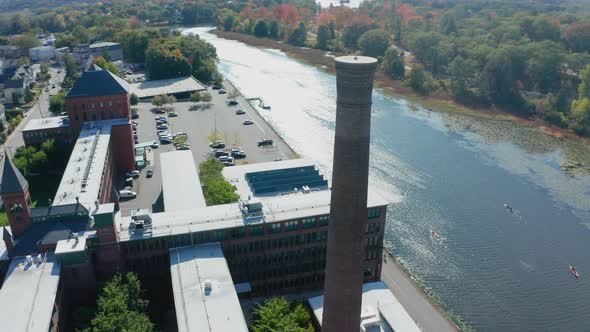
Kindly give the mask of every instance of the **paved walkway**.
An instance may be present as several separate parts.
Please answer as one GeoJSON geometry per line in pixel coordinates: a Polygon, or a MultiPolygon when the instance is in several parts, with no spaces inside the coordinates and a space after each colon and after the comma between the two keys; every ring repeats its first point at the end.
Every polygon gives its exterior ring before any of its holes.
{"type": "Polygon", "coordinates": [[[385,252],[384,257],[385,260],[382,269],[381,280],[385,282],[408,313],[416,322],[422,331],[429,332],[454,332],[459,331],[458,327],[447,319],[427,298],[427,297],[392,258],[385,252]]]}

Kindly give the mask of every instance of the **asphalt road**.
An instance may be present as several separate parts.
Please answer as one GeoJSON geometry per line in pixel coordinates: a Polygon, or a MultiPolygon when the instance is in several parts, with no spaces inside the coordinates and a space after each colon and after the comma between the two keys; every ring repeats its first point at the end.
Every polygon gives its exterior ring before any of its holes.
{"type": "MultiPolygon", "coordinates": [[[[297,156],[248,103],[242,97],[238,97],[239,106],[227,106],[228,94],[221,95],[216,90],[209,90],[213,98],[212,103],[194,103],[187,101],[178,102],[171,105],[179,116],[169,118],[169,132],[173,134],[184,132],[188,134],[188,138],[193,156],[197,165],[211,156],[210,142],[209,138],[216,130],[221,138],[226,144],[226,148],[241,147],[246,153],[247,158],[237,160],[235,164],[268,162],[277,159],[289,159],[297,156]],[[275,146],[259,148],[256,143],[263,138],[270,138],[275,142],[275,146]],[[236,109],[244,109],[247,113],[243,115],[235,115],[236,109]],[[251,125],[242,125],[247,118],[255,123],[251,125]]],[[[168,144],[152,150],[154,154],[153,177],[147,179],[145,167],[141,172],[140,178],[135,181],[132,189],[138,193],[137,198],[120,203],[122,215],[130,215],[130,210],[138,208],[149,208],[153,211],[161,211],[161,189],[160,154],[166,152],[174,150],[174,145],[168,144]]],[[[154,106],[146,102],[142,102],[135,106],[138,110],[139,116],[138,135],[139,143],[150,141],[158,141],[157,132],[154,118],[159,115],[152,112],[154,106]]],[[[226,84],[229,93],[233,89],[230,85],[226,84]]]]}
{"type": "Polygon", "coordinates": [[[22,135],[22,130],[26,125],[30,119],[36,119],[53,116],[49,111],[49,95],[58,93],[60,89],[60,85],[64,78],[64,72],[58,73],[61,69],[52,67],[50,67],[49,72],[51,76],[51,81],[56,84],[56,88],[50,88],[49,92],[46,92],[44,86],[37,102],[25,113],[25,117],[19,125],[11,134],[7,139],[4,146],[7,149],[9,153],[13,154],[17,148],[24,145],[24,141],[22,135]]]}
{"type": "Polygon", "coordinates": [[[428,301],[427,297],[388,254],[384,253],[384,262],[382,269],[381,279],[390,289],[405,309],[418,325],[422,331],[429,332],[456,332],[460,330],[456,325],[448,320],[433,304],[428,301]]]}

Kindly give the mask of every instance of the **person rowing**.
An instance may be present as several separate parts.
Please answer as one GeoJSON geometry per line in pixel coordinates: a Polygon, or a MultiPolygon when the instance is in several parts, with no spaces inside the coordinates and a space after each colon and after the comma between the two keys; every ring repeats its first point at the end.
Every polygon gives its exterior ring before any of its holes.
{"type": "Polygon", "coordinates": [[[580,277],[580,274],[573,266],[569,266],[569,272],[577,279],[581,278],[580,277]]]}

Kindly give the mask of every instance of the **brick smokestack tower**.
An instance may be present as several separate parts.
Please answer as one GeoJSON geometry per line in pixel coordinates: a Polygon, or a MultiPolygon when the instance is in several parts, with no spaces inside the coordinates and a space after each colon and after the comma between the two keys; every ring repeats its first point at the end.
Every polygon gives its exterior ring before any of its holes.
{"type": "Polygon", "coordinates": [[[358,332],[360,328],[360,320],[363,276],[362,265],[362,239],[364,222],[367,218],[367,201],[370,131],[373,80],[378,60],[373,58],[358,56],[345,56],[334,59],[337,75],[337,106],[333,166],[330,221],[328,235],[326,274],[324,288],[324,302],[322,324],[322,332],[358,332]]]}

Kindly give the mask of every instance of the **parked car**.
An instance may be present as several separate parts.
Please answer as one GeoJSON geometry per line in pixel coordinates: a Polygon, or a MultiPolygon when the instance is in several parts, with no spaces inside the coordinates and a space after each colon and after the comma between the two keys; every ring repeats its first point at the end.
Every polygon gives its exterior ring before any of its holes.
{"type": "Polygon", "coordinates": [[[213,85],[212,88],[214,90],[220,90],[221,88],[221,87],[217,85],[213,85]]]}
{"type": "Polygon", "coordinates": [[[228,105],[231,106],[235,106],[239,104],[236,100],[230,100],[229,102],[228,100],[228,105]]]}
{"type": "Polygon", "coordinates": [[[228,152],[223,150],[215,150],[214,153],[215,157],[218,158],[222,156],[228,156],[228,152]]]}
{"type": "Polygon", "coordinates": [[[246,156],[245,152],[241,149],[233,149],[231,150],[231,154],[235,159],[239,159],[247,157],[246,156]]]}
{"type": "Polygon", "coordinates": [[[225,144],[221,141],[215,141],[210,144],[210,147],[216,149],[225,148],[225,144]]]}
{"type": "Polygon", "coordinates": [[[168,122],[167,120],[163,119],[158,119],[157,121],[156,119],[156,124],[158,125],[163,124],[167,124],[168,122]]]}
{"type": "Polygon", "coordinates": [[[221,161],[221,163],[225,166],[233,166],[236,164],[232,161],[227,161],[228,160],[224,161],[221,161]]]}
{"type": "Polygon", "coordinates": [[[161,137],[160,139],[160,143],[163,144],[170,144],[172,143],[172,139],[167,137],[161,137]]]}
{"type": "Polygon", "coordinates": [[[168,136],[169,134],[167,130],[163,129],[162,130],[158,130],[157,134],[159,135],[157,136],[168,136]]]}
{"type": "Polygon", "coordinates": [[[225,94],[228,92],[226,91],[227,90],[221,89],[217,92],[220,94],[225,94]]]}
{"type": "Polygon", "coordinates": [[[273,145],[273,140],[271,139],[263,139],[259,141],[258,142],[257,144],[259,147],[264,146],[269,146],[273,145]]]}
{"type": "Polygon", "coordinates": [[[138,125],[138,121],[131,121],[132,125],[137,126],[138,125]]]}
{"type": "Polygon", "coordinates": [[[173,136],[175,137],[173,138],[180,137],[188,137],[188,134],[184,132],[179,132],[173,136]]]}
{"type": "Polygon", "coordinates": [[[170,117],[176,117],[179,115],[175,112],[169,112],[168,115],[170,117]]]}
{"type": "Polygon", "coordinates": [[[177,146],[176,149],[177,150],[189,150],[190,148],[189,146],[185,145],[179,145],[181,146],[177,146]]]}
{"type": "Polygon", "coordinates": [[[235,111],[236,116],[237,115],[242,115],[247,113],[242,109],[239,109],[235,111]]]}
{"type": "Polygon", "coordinates": [[[160,147],[158,146],[160,145],[156,142],[153,142],[150,147],[153,149],[160,147]]]}
{"type": "Polygon", "coordinates": [[[137,178],[140,176],[140,171],[138,170],[134,170],[130,171],[126,173],[126,177],[137,178]]]}
{"type": "Polygon", "coordinates": [[[243,123],[243,125],[250,125],[254,124],[254,122],[250,120],[244,120],[243,123]]]}
{"type": "Polygon", "coordinates": [[[156,115],[155,120],[162,119],[164,119],[165,121],[166,117],[164,116],[157,116],[156,115]]]}
{"type": "Polygon", "coordinates": [[[139,114],[137,113],[133,113],[132,115],[132,119],[136,119],[139,118],[139,114]]]}
{"type": "Polygon", "coordinates": [[[153,170],[151,167],[147,169],[146,176],[147,178],[151,178],[153,175],[153,170]]]}
{"type": "Polygon", "coordinates": [[[161,108],[156,108],[152,111],[154,111],[154,113],[159,114],[163,114],[166,112],[161,108]]]}
{"type": "Polygon", "coordinates": [[[160,124],[155,127],[159,130],[166,129],[168,129],[168,125],[166,124],[160,124]]]}
{"type": "Polygon", "coordinates": [[[120,198],[127,198],[129,199],[137,197],[137,193],[133,191],[125,189],[126,190],[120,190],[119,193],[120,198]]]}

